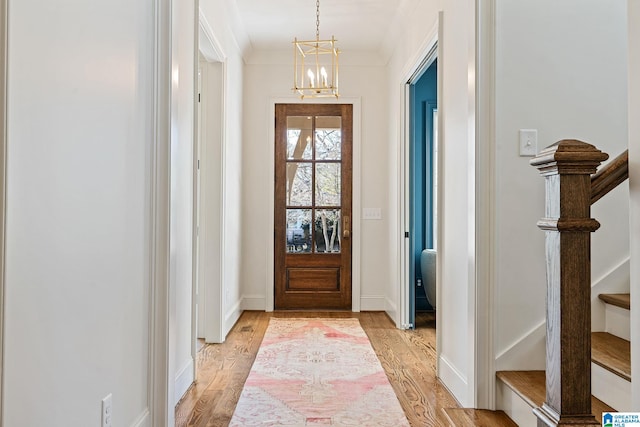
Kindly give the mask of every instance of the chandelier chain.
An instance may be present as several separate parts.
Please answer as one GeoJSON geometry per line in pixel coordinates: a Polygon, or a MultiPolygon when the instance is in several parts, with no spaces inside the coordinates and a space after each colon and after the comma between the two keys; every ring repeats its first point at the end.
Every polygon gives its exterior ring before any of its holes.
{"type": "Polygon", "coordinates": [[[316,0],[316,39],[319,40],[319,0],[316,0]]]}

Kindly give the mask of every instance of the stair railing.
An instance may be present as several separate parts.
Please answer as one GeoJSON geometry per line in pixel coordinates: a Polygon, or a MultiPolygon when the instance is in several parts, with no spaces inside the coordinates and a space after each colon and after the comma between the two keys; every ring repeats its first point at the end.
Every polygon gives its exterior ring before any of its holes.
{"type": "Polygon", "coordinates": [[[628,178],[628,150],[625,150],[623,153],[611,161],[591,178],[591,185],[592,189],[591,198],[591,204],[593,204],[628,178]]]}
{"type": "Polygon", "coordinates": [[[546,308],[546,399],[542,406],[533,410],[538,419],[538,427],[568,425],[575,426],[600,426],[592,413],[591,402],[591,312],[590,233],[596,231],[601,224],[590,216],[590,206],[628,177],[628,162],[625,152],[595,175],[597,168],[609,156],[592,145],[576,140],[562,140],[540,152],[530,163],[537,168],[545,179],[545,217],[538,222],[538,227],[545,231],[547,291],[546,308]]]}

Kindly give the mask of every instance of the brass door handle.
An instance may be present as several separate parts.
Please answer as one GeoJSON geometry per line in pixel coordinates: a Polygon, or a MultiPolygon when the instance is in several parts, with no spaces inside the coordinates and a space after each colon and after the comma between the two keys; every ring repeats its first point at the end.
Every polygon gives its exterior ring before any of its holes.
{"type": "Polygon", "coordinates": [[[346,215],[343,219],[343,224],[344,222],[343,229],[343,236],[345,239],[349,239],[350,237],[350,228],[349,217],[347,216],[346,215]]]}

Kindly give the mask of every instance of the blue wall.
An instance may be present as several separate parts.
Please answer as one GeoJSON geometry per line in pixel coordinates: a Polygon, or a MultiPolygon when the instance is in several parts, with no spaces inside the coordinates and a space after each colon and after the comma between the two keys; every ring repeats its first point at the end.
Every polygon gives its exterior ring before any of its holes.
{"type": "Polygon", "coordinates": [[[417,287],[417,280],[422,279],[420,268],[420,257],[423,249],[433,247],[433,196],[432,192],[433,180],[433,161],[432,157],[433,139],[433,110],[437,108],[437,59],[429,67],[424,73],[410,88],[411,104],[411,132],[409,169],[410,167],[410,276],[410,280],[414,287],[415,310],[427,310],[431,308],[426,299],[424,287],[417,287]]]}

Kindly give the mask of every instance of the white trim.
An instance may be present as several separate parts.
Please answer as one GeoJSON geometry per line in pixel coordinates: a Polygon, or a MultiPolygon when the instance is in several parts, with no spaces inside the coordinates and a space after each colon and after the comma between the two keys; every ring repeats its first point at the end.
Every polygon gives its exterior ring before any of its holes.
{"type": "Polygon", "coordinates": [[[475,319],[475,354],[473,358],[474,384],[474,402],[476,408],[495,409],[495,375],[494,352],[496,329],[494,315],[496,303],[494,293],[496,253],[495,196],[495,172],[494,161],[496,149],[495,144],[495,0],[476,0],[476,44],[475,55],[476,69],[475,130],[476,134],[475,147],[475,319]]]}
{"type": "Polygon", "coordinates": [[[131,425],[131,427],[151,427],[150,417],[150,413],[148,409],[148,408],[143,411],[143,412],[131,425]]]}
{"type": "Polygon", "coordinates": [[[227,57],[222,47],[206,17],[202,11],[198,8],[199,13],[198,18],[198,30],[199,50],[208,62],[223,62],[227,57]]]}
{"type": "Polygon", "coordinates": [[[274,97],[269,100],[269,113],[268,146],[269,154],[267,159],[269,170],[267,218],[268,222],[265,226],[266,238],[266,259],[267,273],[265,293],[265,310],[269,312],[274,310],[274,237],[273,228],[274,224],[275,148],[275,104],[287,104],[306,103],[349,104],[353,105],[353,139],[352,222],[353,237],[352,244],[352,312],[361,312],[361,177],[361,159],[362,155],[361,144],[361,98],[341,96],[338,100],[332,99],[318,99],[304,101],[297,97],[274,97]]]}
{"type": "Polygon", "coordinates": [[[202,137],[200,160],[200,228],[199,237],[201,250],[199,254],[199,273],[202,280],[199,284],[200,303],[204,305],[204,338],[207,343],[220,343],[225,341],[224,316],[225,310],[224,289],[225,285],[224,276],[225,252],[223,246],[225,205],[224,178],[225,163],[224,152],[226,120],[225,104],[226,90],[226,60],[221,63],[204,62],[201,69],[202,76],[201,107],[202,121],[201,125],[202,137]],[[220,79],[211,85],[211,73],[220,74],[220,79]]]}
{"type": "Polygon", "coordinates": [[[605,304],[597,297],[601,293],[626,293],[630,292],[630,257],[626,257],[624,260],[597,279],[592,281],[591,288],[591,331],[603,331],[607,325],[606,318],[605,304]]]}
{"type": "MultiPolygon", "coordinates": [[[[208,75],[211,70],[207,66],[212,63],[219,63],[223,69],[220,84],[220,106],[221,113],[219,127],[207,122],[202,124],[204,131],[202,138],[204,146],[200,156],[201,166],[201,194],[210,194],[211,174],[218,174],[219,179],[218,204],[219,224],[211,224],[210,217],[206,212],[207,206],[211,205],[206,196],[201,199],[200,216],[201,225],[200,232],[201,247],[206,248],[210,243],[207,239],[212,234],[208,230],[210,226],[219,227],[219,263],[218,276],[216,280],[207,280],[200,284],[200,302],[205,305],[205,342],[210,343],[220,343],[224,342],[227,332],[225,312],[225,290],[226,258],[227,251],[223,249],[225,244],[226,204],[225,192],[226,180],[226,161],[228,94],[228,61],[226,53],[202,11],[198,9],[198,35],[199,49],[208,64],[202,68],[202,76],[204,80],[201,96],[202,115],[206,118],[210,102],[214,101],[209,83],[208,75]],[[218,133],[220,151],[216,153],[214,158],[219,158],[220,163],[210,168],[212,153],[210,144],[213,131],[218,133]]],[[[201,258],[199,264],[200,269],[205,268],[206,261],[201,258]]],[[[205,257],[207,252],[202,250],[201,257],[205,257]]]]}
{"type": "Polygon", "coordinates": [[[220,269],[217,293],[218,298],[217,315],[216,321],[221,329],[218,342],[224,342],[227,332],[231,329],[224,327],[223,317],[225,312],[226,302],[226,288],[227,284],[226,280],[227,260],[226,240],[227,230],[226,231],[227,217],[226,191],[227,183],[227,146],[228,142],[227,121],[227,113],[230,109],[228,104],[231,102],[228,96],[228,60],[225,58],[222,63],[222,97],[221,101],[222,105],[222,111],[220,134],[221,141],[220,148],[220,204],[219,208],[220,228],[220,235],[221,248],[219,262],[220,269]]]}
{"type": "Polygon", "coordinates": [[[266,300],[264,296],[260,295],[252,295],[248,296],[244,295],[242,299],[240,305],[241,311],[249,310],[252,311],[261,311],[265,309],[266,304],[266,300]]]}
{"type": "Polygon", "coordinates": [[[526,402],[519,395],[503,382],[498,380],[496,386],[496,409],[504,411],[519,427],[537,427],[537,419],[533,412],[533,408],[526,402]]]}
{"type": "Polygon", "coordinates": [[[184,363],[181,369],[179,370],[174,379],[175,385],[174,392],[173,401],[174,407],[178,403],[194,381],[195,380],[194,373],[194,365],[195,367],[194,359],[190,357],[184,363]]]}
{"type": "Polygon", "coordinates": [[[498,371],[509,370],[544,370],[546,357],[546,322],[544,319],[520,338],[512,343],[495,357],[494,369],[498,371]]]}
{"type": "MultiPolygon", "coordinates": [[[[192,234],[191,309],[191,356],[194,361],[197,356],[198,348],[198,336],[197,338],[198,326],[197,296],[199,274],[198,267],[199,241],[198,236],[199,196],[198,163],[200,154],[199,113],[199,95],[200,91],[199,66],[200,62],[198,48],[198,40],[199,36],[198,27],[198,17],[194,12],[193,53],[193,117],[192,140],[192,234]]],[[[192,373],[191,377],[194,382],[198,373],[196,371],[197,367],[194,362],[191,368],[192,373]]],[[[199,10],[199,0],[194,0],[194,4],[195,10],[199,10]]]]}
{"type": "Polygon", "coordinates": [[[449,361],[444,355],[439,355],[439,372],[438,376],[444,385],[445,384],[453,396],[459,396],[463,398],[457,400],[460,402],[468,402],[468,397],[469,387],[468,380],[460,371],[455,368],[454,364],[449,361]]]}
{"type": "Polygon", "coordinates": [[[396,303],[387,297],[385,300],[385,311],[392,320],[397,319],[399,315],[398,312],[398,308],[396,303]]]}
{"type": "Polygon", "coordinates": [[[613,408],[619,412],[627,412],[637,410],[631,403],[631,382],[615,374],[592,362],[591,365],[591,383],[592,395],[613,408]]]}
{"type": "Polygon", "coordinates": [[[150,425],[157,427],[168,427],[173,424],[173,381],[169,380],[169,255],[170,166],[171,86],[171,59],[172,55],[171,26],[172,13],[171,0],[154,0],[154,89],[153,138],[150,149],[149,190],[150,213],[149,242],[149,271],[150,279],[148,388],[147,392],[150,415],[150,425]]]}
{"type": "MultiPolygon", "coordinates": [[[[443,48],[444,44],[444,12],[440,11],[438,17],[438,68],[437,72],[439,77],[437,90],[438,104],[438,130],[437,149],[438,153],[437,162],[438,162],[437,169],[438,174],[437,179],[438,190],[436,195],[437,197],[437,214],[436,235],[437,249],[440,253],[444,253],[444,249],[446,245],[444,229],[446,220],[443,209],[444,205],[444,191],[445,186],[444,163],[444,146],[445,136],[444,119],[446,115],[445,108],[446,101],[444,98],[444,82],[446,78],[444,72],[445,53],[443,48]]],[[[442,307],[442,288],[443,256],[436,256],[436,307],[442,307]]],[[[442,335],[436,328],[436,370],[438,377],[440,373],[439,357],[441,353],[442,343],[442,335]]],[[[436,310],[436,324],[442,325],[442,310],[436,310]]]]}
{"type": "Polygon", "coordinates": [[[379,295],[377,296],[361,296],[360,301],[360,307],[361,311],[385,311],[387,307],[387,298],[383,295],[379,295]]]}
{"type": "Polygon", "coordinates": [[[3,423],[4,393],[4,347],[5,323],[4,319],[5,313],[5,243],[6,221],[6,174],[7,132],[7,121],[8,99],[7,95],[8,85],[8,28],[9,24],[8,19],[8,11],[7,0],[0,0],[0,41],[0,427],[3,423]]]}
{"type": "Polygon", "coordinates": [[[235,324],[239,318],[242,313],[241,300],[240,300],[225,314],[224,323],[224,327],[225,335],[235,324]]]}

